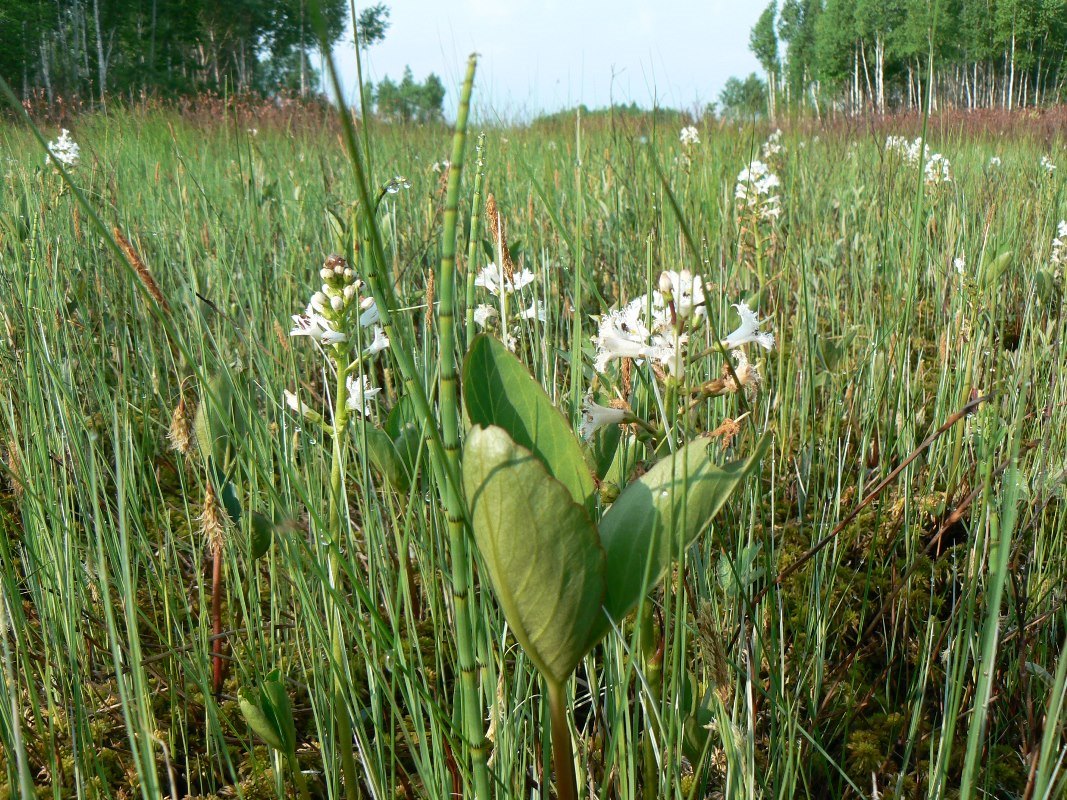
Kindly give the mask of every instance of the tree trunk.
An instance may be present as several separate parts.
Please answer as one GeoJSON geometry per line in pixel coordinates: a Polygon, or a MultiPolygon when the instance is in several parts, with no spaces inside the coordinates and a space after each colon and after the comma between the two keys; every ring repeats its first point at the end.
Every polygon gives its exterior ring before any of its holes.
{"type": "Polygon", "coordinates": [[[96,35],[97,64],[99,95],[101,106],[106,108],[106,95],[107,59],[104,50],[99,5],[99,0],[93,0],[93,10],[96,35]]]}

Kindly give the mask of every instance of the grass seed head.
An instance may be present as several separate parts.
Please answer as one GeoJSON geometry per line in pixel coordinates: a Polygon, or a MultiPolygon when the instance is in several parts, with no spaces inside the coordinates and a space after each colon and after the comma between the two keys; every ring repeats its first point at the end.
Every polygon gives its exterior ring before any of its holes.
{"type": "Polygon", "coordinates": [[[183,394],[173,412],[167,437],[172,448],[184,456],[191,456],[193,449],[193,431],[192,418],[183,394]]]}
{"type": "Polygon", "coordinates": [[[114,226],[112,231],[115,238],[126,257],[129,263],[148,292],[160,305],[169,314],[169,306],[159,286],[133,246],[118,227],[114,226]]]}
{"type": "Polygon", "coordinates": [[[209,551],[214,557],[221,553],[225,540],[226,512],[217,496],[212,483],[208,482],[205,494],[201,519],[201,529],[207,543],[209,551]]]}

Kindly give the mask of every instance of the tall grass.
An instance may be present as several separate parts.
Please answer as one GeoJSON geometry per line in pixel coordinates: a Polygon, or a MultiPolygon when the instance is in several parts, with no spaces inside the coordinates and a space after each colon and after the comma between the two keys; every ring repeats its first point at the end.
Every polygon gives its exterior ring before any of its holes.
{"type": "MultiPolygon", "coordinates": [[[[884,136],[829,129],[784,135],[781,220],[755,255],[738,232],[732,186],[768,132],[729,125],[700,131],[704,143],[683,152],[675,132],[632,117],[611,126],[595,118],[527,129],[490,129],[461,186],[452,188],[431,165],[450,155],[448,130],[372,127],[370,193],[400,172],[413,183],[379,208],[383,299],[396,294],[394,352],[379,374],[378,423],[420,391],[445,402],[457,363],[438,343],[452,317],[425,313],[427,283],[445,255],[456,257],[455,276],[435,289],[466,320],[469,275],[493,257],[495,235],[472,222],[476,169],[505,219],[512,258],[537,274],[547,322],[522,321],[517,352],[568,414],[592,384],[594,315],[645,292],[661,270],[701,265],[709,288],[705,378],[718,377],[723,362],[714,342],[737,321],[729,304],[757,295],[780,343],[763,361],[764,384],[747,406],[753,428],[775,430],[773,454],[649,603],[587,658],[571,688],[579,785],[589,797],[1055,797],[1063,794],[1067,432],[1062,279],[1048,263],[1057,221],[1067,215],[1067,152],[1021,133],[995,139],[931,119],[927,138],[952,161],[954,182],[934,192],[918,189],[916,173],[884,153],[884,136]],[[443,241],[449,213],[458,213],[458,242],[443,241]],[[1061,166],[1050,178],[1037,165],[1047,151],[1061,166]]],[[[329,252],[365,253],[350,165],[335,127],[247,128],[231,119],[209,127],[157,112],[82,118],[73,132],[84,153],[73,179],[107,227],[121,229],[166,301],[155,304],[19,126],[0,127],[0,452],[4,459],[0,514],[0,762],[8,795],[69,797],[292,796],[285,768],[246,728],[236,694],[279,666],[295,703],[300,762],[314,795],[340,797],[342,752],[353,752],[360,797],[445,797],[474,786],[461,686],[462,610],[451,587],[467,587],[474,689],[488,729],[489,777],[495,797],[549,797],[548,701],[474,565],[456,557],[457,531],[450,531],[425,440],[417,436],[412,488],[396,492],[380,474],[358,424],[344,476],[346,515],[336,547],[329,542],[331,443],[281,401],[288,388],[322,411],[338,398],[318,356],[285,336],[329,252]],[[229,527],[223,553],[226,684],[213,695],[210,561],[200,519],[208,476],[198,462],[168,449],[167,430],[183,390],[193,406],[218,374],[235,386],[230,473],[242,506],[276,522],[270,551],[255,559],[252,515],[229,527]],[[335,739],[338,713],[350,721],[353,746],[335,739]]],[[[747,410],[738,397],[706,399],[697,409],[709,430],[747,410]]],[[[632,376],[652,404],[647,373],[632,376]]]]}

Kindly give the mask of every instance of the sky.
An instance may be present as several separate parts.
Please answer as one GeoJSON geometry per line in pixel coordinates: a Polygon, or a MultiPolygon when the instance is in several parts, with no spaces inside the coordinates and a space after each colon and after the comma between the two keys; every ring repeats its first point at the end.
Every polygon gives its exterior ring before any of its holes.
{"type": "MultiPolygon", "coordinates": [[[[371,47],[364,61],[365,77],[378,82],[384,75],[398,81],[408,64],[419,82],[433,71],[446,85],[445,113],[452,120],[468,54],[479,53],[474,102],[476,119],[514,121],[583,104],[591,108],[634,102],[646,109],[655,105],[688,110],[702,109],[707,102],[715,101],[729,76],[761,71],[747,45],[750,30],[767,2],[760,0],[531,0],[386,0],[392,14],[384,42],[371,47]]],[[[333,53],[347,91],[355,93],[356,59],[349,31],[333,53]]]]}

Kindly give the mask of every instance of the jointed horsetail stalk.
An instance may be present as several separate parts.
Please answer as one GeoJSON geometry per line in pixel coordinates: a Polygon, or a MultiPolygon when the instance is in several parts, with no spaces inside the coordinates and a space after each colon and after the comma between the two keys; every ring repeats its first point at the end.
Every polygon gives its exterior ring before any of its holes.
{"type": "MultiPolygon", "coordinates": [[[[391,311],[396,307],[395,296],[387,269],[387,262],[377,221],[367,173],[360,155],[352,117],[342,102],[339,112],[344,141],[352,165],[370,251],[366,276],[378,309],[382,326],[394,345],[390,351],[403,378],[405,389],[418,418],[428,420],[436,418],[414,364],[408,328],[398,324],[391,311]]],[[[465,519],[457,457],[446,456],[442,432],[434,425],[428,424],[426,433],[431,466],[450,521],[465,519]]],[[[463,683],[465,738],[469,739],[477,797],[481,800],[489,798],[488,778],[477,692],[468,689],[474,682],[473,670],[464,670],[463,683]]],[[[446,212],[445,245],[454,256],[455,208],[462,168],[465,127],[476,59],[472,55],[462,94],[449,178],[448,204],[451,208],[452,245],[448,245],[449,216],[446,212]]],[[[473,666],[472,647],[465,594],[457,594],[456,605],[458,647],[461,666],[473,666]]],[[[327,49],[325,53],[327,67],[335,94],[339,99],[344,97],[332,55],[327,49]]],[[[453,552],[453,574],[468,570],[467,562],[457,560],[462,553],[453,552]]],[[[455,302],[450,288],[449,302],[455,302]]],[[[451,410],[456,411],[454,395],[451,410]]]]}
{"type": "MultiPolygon", "coordinates": [[[[460,411],[457,398],[455,351],[455,264],[457,209],[470,99],[477,59],[472,55],[469,61],[459,105],[451,155],[444,218],[444,234],[439,278],[440,300],[438,319],[440,342],[440,406],[444,450],[449,469],[454,475],[459,473],[459,429],[460,411]]],[[[452,560],[452,575],[460,675],[464,737],[469,749],[474,780],[475,797],[488,800],[490,792],[481,698],[478,686],[469,602],[468,567],[470,560],[463,513],[463,500],[456,485],[447,485],[443,487],[448,522],[452,560]]],[[[476,235],[472,221],[472,244],[476,235]]]]}

